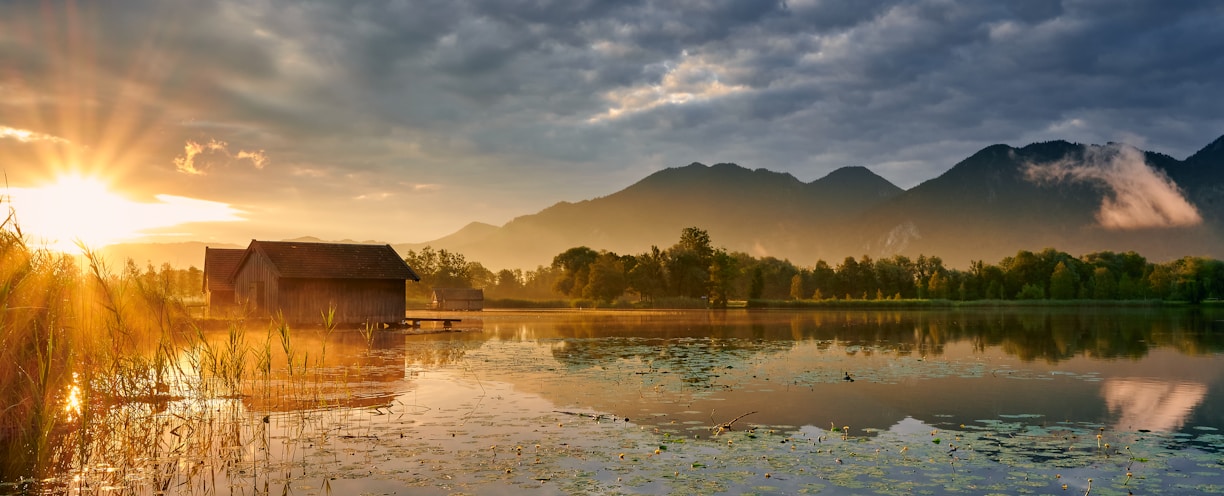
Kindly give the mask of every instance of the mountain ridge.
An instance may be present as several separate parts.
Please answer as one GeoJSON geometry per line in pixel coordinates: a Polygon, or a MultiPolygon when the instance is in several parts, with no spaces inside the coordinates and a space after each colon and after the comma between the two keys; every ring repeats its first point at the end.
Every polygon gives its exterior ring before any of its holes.
{"type": "Polygon", "coordinates": [[[433,242],[403,245],[405,249],[428,245],[455,250],[489,266],[529,268],[548,264],[550,256],[580,245],[622,253],[641,253],[652,245],[669,246],[683,227],[694,226],[707,230],[717,245],[758,256],[774,256],[810,266],[818,259],[833,263],[847,256],[935,255],[953,265],[964,266],[973,260],[998,260],[1022,249],[1037,250],[1049,247],[1075,252],[1134,250],[1157,259],[1189,255],[1220,255],[1219,216],[1207,210],[1200,225],[1167,227],[1153,226],[1112,229],[1101,225],[1102,208],[1125,201],[1135,192],[1118,190],[1128,181],[1117,179],[1131,171],[1159,187],[1160,177],[1167,177],[1175,191],[1202,212],[1224,202],[1224,179],[1220,175],[1224,143],[1224,136],[1184,160],[1119,144],[1089,145],[1058,140],[1031,143],[1019,148],[1004,144],[986,146],[935,177],[904,191],[863,167],[843,167],[807,184],[788,174],[721,163],[708,166],[696,162],[659,171],[616,193],[575,203],[560,202],[537,213],[518,217],[487,236],[484,241],[454,245],[433,242]],[[625,216],[646,217],[649,209],[658,211],[635,229],[646,232],[653,241],[626,242],[625,216]],[[550,255],[530,259],[496,253],[500,246],[513,246],[520,256],[538,248],[550,255]],[[1141,166],[1119,162],[1124,159],[1140,160],[1141,166]],[[1069,169],[1044,172],[1037,166],[1069,169]],[[642,208],[626,208],[629,200],[642,208]]]}
{"type": "Polygon", "coordinates": [[[395,245],[401,252],[429,245],[455,251],[492,267],[532,268],[550,263],[552,256],[574,246],[586,246],[622,253],[636,253],[672,243],[684,227],[699,226],[728,249],[761,256],[798,250],[803,244],[821,243],[809,233],[811,226],[824,231],[840,230],[841,226],[820,220],[856,215],[873,204],[901,193],[901,189],[863,167],[840,169],[807,184],[788,174],[724,163],[708,166],[695,162],[684,166],[660,170],[621,190],[605,196],[577,202],[559,202],[534,214],[518,217],[480,239],[461,243],[432,242],[395,245]],[[497,246],[514,246],[516,257],[497,252],[497,246]],[[540,250],[548,256],[529,258],[532,250],[540,250]],[[783,233],[796,232],[801,236],[783,237],[783,233]],[[814,195],[810,192],[830,192],[826,195],[814,195]]]}
{"type": "Polygon", "coordinates": [[[530,269],[550,263],[554,255],[578,245],[630,255],[673,244],[685,226],[706,229],[715,245],[761,257],[772,256],[808,266],[821,259],[833,264],[845,257],[927,254],[943,258],[950,266],[964,266],[973,260],[996,261],[1021,249],[1036,250],[1051,247],[1074,253],[1133,250],[1156,260],[1188,255],[1223,256],[1224,190],[1224,135],[1183,160],[1121,144],[1089,145],[1059,140],[1032,143],[1018,148],[1004,144],[988,145],[934,177],[905,191],[863,166],[846,166],[806,183],[787,173],[726,163],[707,165],[697,162],[659,170],[624,188],[604,196],[573,202],[560,201],[535,213],[520,215],[500,226],[473,222],[446,236],[423,243],[391,243],[401,254],[427,246],[454,251],[491,269],[510,268],[530,269]],[[1107,208],[1129,207],[1146,192],[1125,190],[1139,179],[1156,191],[1182,198],[1202,217],[1199,224],[1111,229],[1101,223],[1107,208]]]}

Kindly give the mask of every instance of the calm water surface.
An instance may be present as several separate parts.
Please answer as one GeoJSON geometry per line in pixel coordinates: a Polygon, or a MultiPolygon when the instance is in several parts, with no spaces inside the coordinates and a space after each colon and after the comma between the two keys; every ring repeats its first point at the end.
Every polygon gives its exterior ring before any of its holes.
{"type": "MultiPolygon", "coordinates": [[[[116,407],[114,431],[102,441],[113,447],[67,468],[50,487],[56,492],[104,493],[103,486],[130,493],[269,494],[639,493],[884,494],[1175,494],[1224,492],[1224,313],[1138,309],[1068,310],[982,310],[961,311],[870,311],[486,312],[465,314],[453,333],[386,332],[369,342],[357,331],[338,331],[327,338],[326,357],[307,379],[269,381],[259,393],[206,402],[186,399],[156,408],[116,407]]],[[[321,347],[324,337],[318,331],[298,331],[299,354],[321,347]]]]}

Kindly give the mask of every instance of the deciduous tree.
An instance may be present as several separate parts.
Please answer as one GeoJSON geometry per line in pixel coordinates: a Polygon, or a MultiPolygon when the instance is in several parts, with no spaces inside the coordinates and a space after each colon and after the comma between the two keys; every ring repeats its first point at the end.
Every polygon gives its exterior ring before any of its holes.
{"type": "Polygon", "coordinates": [[[1060,300],[1065,300],[1074,299],[1077,294],[1077,276],[1063,262],[1059,262],[1056,266],[1050,278],[1050,295],[1051,299],[1060,300]]]}
{"type": "Polygon", "coordinates": [[[589,247],[582,246],[570,249],[554,257],[552,267],[561,271],[560,276],[554,284],[554,290],[564,295],[575,297],[580,297],[587,284],[591,265],[600,254],[589,247]]]}
{"type": "Polygon", "coordinates": [[[588,298],[605,302],[611,302],[623,295],[628,286],[624,263],[615,253],[607,252],[601,252],[589,266],[588,282],[582,291],[582,296],[588,298]]]}

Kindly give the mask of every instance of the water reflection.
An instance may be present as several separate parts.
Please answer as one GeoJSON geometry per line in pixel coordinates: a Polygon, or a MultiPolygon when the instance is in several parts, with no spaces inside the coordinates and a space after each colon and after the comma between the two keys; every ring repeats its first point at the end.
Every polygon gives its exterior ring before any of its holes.
{"type": "Polygon", "coordinates": [[[1103,382],[1102,393],[1110,412],[1118,416],[1113,425],[1115,429],[1138,430],[1171,431],[1179,429],[1184,426],[1193,410],[1206,399],[1208,389],[1206,385],[1192,382],[1167,382],[1138,378],[1112,378],[1103,382]]]}
{"type": "MultiPolygon", "coordinates": [[[[485,457],[501,443],[542,444],[543,463],[578,464],[603,452],[570,453],[581,441],[566,431],[572,419],[556,420],[557,411],[611,414],[634,434],[594,425],[582,434],[618,437],[588,440],[600,449],[662,442],[652,436],[708,440],[711,426],[756,411],[736,424],[737,430],[759,426],[793,436],[849,425],[853,436],[909,435],[906,425],[925,430],[997,430],[999,425],[1060,428],[1040,434],[1047,450],[1065,449],[1061,433],[1082,430],[1197,432],[1224,428],[1224,330],[1220,313],[1142,309],[1076,310],[976,310],[966,311],[485,312],[466,316],[456,332],[424,334],[389,331],[367,336],[357,331],[295,330],[287,347],[262,329],[242,334],[246,376],[224,394],[202,396],[206,374],[186,378],[165,396],[105,405],[68,401],[74,415],[90,419],[54,433],[49,443],[64,453],[23,462],[27,447],[7,448],[1,483],[35,475],[55,481],[47,491],[109,486],[132,492],[155,492],[177,487],[199,492],[256,487],[255,494],[285,491],[318,471],[342,473],[350,480],[371,477],[369,467],[389,463],[416,483],[437,489],[449,483],[434,478],[440,467],[467,485],[446,485],[456,492],[487,489],[489,484],[518,473],[517,453],[485,457]],[[355,453],[367,453],[365,461],[336,464],[355,453]]],[[[219,331],[181,352],[179,367],[202,367],[206,355],[232,346],[233,334],[219,331]]],[[[1023,453],[1016,458],[1079,460],[1065,455],[1023,453]]],[[[576,472],[589,473],[597,469],[583,464],[576,472]]],[[[540,484],[524,475],[521,484],[540,484]]],[[[1026,449],[1019,441],[1006,450],[1026,449]]]]}
{"type": "Polygon", "coordinates": [[[1190,355],[1212,354],[1224,348],[1224,332],[1224,315],[1217,311],[1184,311],[1147,308],[1110,308],[1100,309],[973,309],[961,311],[810,311],[614,312],[575,312],[550,314],[548,318],[530,317],[527,323],[512,320],[525,314],[513,312],[486,312],[482,319],[486,331],[502,339],[529,340],[556,338],[586,338],[649,337],[668,339],[694,337],[717,339],[788,341],[820,340],[895,344],[899,354],[938,355],[948,343],[969,342],[978,350],[996,346],[1024,361],[1057,362],[1079,356],[1102,358],[1140,358],[1156,347],[1169,347],[1190,355]]]}
{"type": "Polygon", "coordinates": [[[581,406],[629,417],[655,419],[658,425],[708,423],[717,415],[732,416],[765,404],[771,407],[752,418],[755,422],[778,425],[827,425],[853,419],[858,426],[883,429],[909,416],[952,426],[1012,414],[1049,422],[1073,419],[1124,428],[1141,424],[1152,430],[1182,429],[1196,408],[1217,408],[1222,398],[1207,396],[1206,385],[1224,381],[1224,363],[1217,354],[1223,348],[1211,314],[1143,309],[1075,310],[1029,310],[1013,311],[979,310],[959,312],[713,312],[560,314],[522,327],[513,314],[486,314],[485,335],[498,342],[537,343],[547,358],[533,349],[508,348],[515,358],[481,358],[503,369],[499,376],[525,391],[544,395],[561,405],[581,406]],[[1149,389],[1119,386],[1133,383],[1134,376],[1178,384],[1162,396],[1149,389]],[[553,360],[567,375],[561,379],[528,365],[553,360]]]}

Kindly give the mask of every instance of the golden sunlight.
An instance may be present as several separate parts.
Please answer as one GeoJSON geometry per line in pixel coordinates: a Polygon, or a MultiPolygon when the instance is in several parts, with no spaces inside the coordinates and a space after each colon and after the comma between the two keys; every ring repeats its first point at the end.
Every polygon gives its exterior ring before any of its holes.
{"type": "Polygon", "coordinates": [[[56,251],[77,252],[78,241],[90,248],[99,248],[106,245],[148,236],[147,230],[195,222],[238,221],[242,212],[224,203],[167,195],[155,195],[156,202],[137,202],[111,191],[106,183],[96,178],[71,174],[60,176],[55,183],[35,188],[11,188],[9,194],[12,206],[16,213],[17,223],[32,242],[56,251]]]}
{"type": "Polygon", "coordinates": [[[78,378],[76,373],[73,373],[73,383],[69,386],[68,395],[65,399],[64,410],[65,418],[68,422],[72,422],[75,418],[80,418],[83,409],[80,386],[77,384],[78,378]]]}

